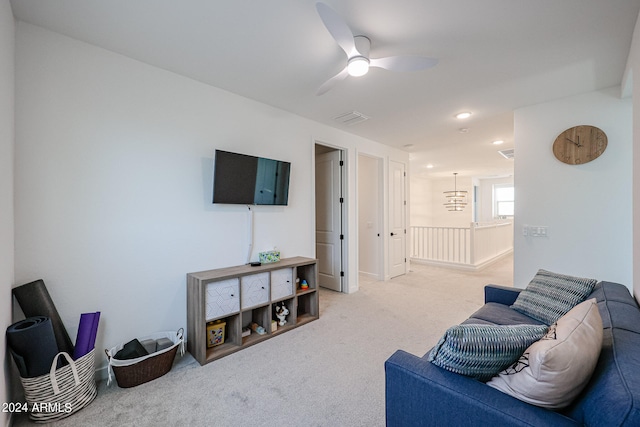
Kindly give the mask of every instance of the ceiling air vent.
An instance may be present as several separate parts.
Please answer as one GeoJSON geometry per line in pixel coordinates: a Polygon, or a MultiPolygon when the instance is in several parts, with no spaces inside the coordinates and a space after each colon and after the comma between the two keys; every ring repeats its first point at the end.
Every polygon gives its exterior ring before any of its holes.
{"type": "Polygon", "coordinates": [[[345,113],[341,114],[333,118],[336,121],[342,124],[349,126],[368,120],[370,118],[357,111],[352,111],[345,113]]]}
{"type": "Polygon", "coordinates": [[[508,149],[504,150],[500,150],[498,151],[504,158],[509,159],[513,159],[514,157],[514,149],[508,149]]]}

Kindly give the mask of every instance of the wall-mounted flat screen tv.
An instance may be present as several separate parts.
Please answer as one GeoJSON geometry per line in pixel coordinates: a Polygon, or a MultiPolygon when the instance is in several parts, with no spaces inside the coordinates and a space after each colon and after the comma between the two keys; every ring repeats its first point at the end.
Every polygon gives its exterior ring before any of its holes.
{"type": "Polygon", "coordinates": [[[213,203],[226,204],[269,205],[287,205],[290,175],[290,163],[281,161],[229,152],[216,149],[214,163],[213,203]]]}

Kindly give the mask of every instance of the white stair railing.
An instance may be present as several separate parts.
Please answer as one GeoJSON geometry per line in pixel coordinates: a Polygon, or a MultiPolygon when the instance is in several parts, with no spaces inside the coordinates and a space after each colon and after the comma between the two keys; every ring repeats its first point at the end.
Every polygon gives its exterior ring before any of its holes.
{"type": "Polygon", "coordinates": [[[420,259],[467,264],[471,261],[471,243],[470,228],[448,227],[417,227],[411,226],[412,252],[411,257],[420,259]]]}
{"type": "Polygon", "coordinates": [[[455,227],[433,227],[411,226],[411,257],[413,261],[473,268],[479,268],[497,258],[513,250],[513,223],[509,221],[486,223],[471,223],[469,228],[455,227]]]}

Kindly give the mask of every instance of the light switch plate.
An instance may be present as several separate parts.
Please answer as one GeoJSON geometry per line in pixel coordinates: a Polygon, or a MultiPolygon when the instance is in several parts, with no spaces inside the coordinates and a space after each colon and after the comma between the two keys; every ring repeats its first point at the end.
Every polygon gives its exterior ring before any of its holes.
{"type": "Polygon", "coordinates": [[[548,226],[532,226],[527,225],[523,226],[523,234],[524,236],[535,237],[548,237],[548,226]]]}

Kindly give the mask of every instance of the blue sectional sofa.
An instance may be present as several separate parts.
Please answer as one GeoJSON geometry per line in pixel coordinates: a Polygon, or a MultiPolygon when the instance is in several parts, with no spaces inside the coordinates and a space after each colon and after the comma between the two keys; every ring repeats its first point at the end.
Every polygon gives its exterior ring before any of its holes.
{"type": "MultiPolygon", "coordinates": [[[[396,351],[385,363],[386,389],[386,421],[388,427],[403,426],[575,426],[640,426],[640,308],[625,286],[609,282],[599,282],[587,299],[596,298],[603,325],[604,340],[596,368],[587,386],[569,407],[555,411],[531,405],[508,395],[477,380],[447,371],[429,362],[426,355],[418,357],[401,350],[396,351]]],[[[488,285],[485,289],[485,304],[464,323],[499,324],[541,324],[535,320],[510,308],[519,294],[519,289],[488,285]]]]}

